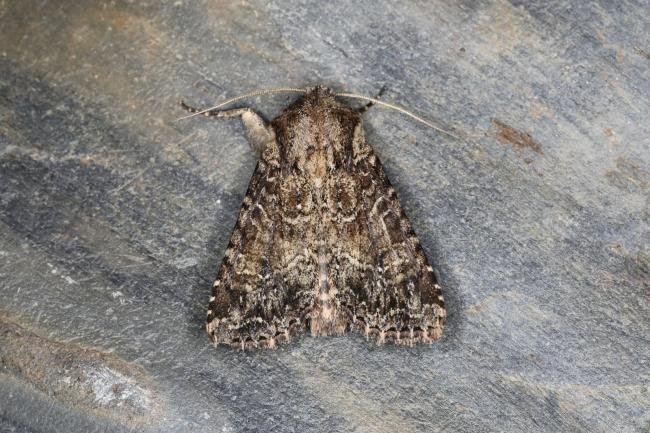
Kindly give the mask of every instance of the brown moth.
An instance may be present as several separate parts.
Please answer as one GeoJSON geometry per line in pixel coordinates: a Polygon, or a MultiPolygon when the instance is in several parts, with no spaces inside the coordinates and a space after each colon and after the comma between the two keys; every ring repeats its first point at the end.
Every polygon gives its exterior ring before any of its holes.
{"type": "MultiPolygon", "coordinates": [[[[241,117],[251,145],[260,155],[209,300],[206,329],[215,346],[221,344],[242,348],[275,346],[288,341],[301,329],[308,328],[312,335],[338,335],[352,328],[379,344],[387,342],[409,345],[419,342],[430,342],[441,337],[446,314],[440,286],[420,244],[376,155],[364,137],[360,109],[350,108],[338,101],[330,88],[314,87],[268,124],[249,108],[222,111],[210,110],[202,114],[223,117],[241,117]]],[[[191,113],[199,110],[185,106],[191,113]]]]}

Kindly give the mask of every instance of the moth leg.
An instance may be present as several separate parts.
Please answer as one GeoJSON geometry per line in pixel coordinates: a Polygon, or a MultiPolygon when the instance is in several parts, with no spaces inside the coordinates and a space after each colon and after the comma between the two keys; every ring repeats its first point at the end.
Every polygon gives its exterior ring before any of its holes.
{"type": "MultiPolygon", "coordinates": [[[[368,102],[368,103],[361,107],[357,109],[357,112],[361,114],[365,113],[367,110],[375,104],[372,102],[368,102]]],[[[386,89],[386,86],[384,85],[377,94],[374,99],[379,99],[384,93],[386,89]]]]}
{"type": "MultiPolygon", "coordinates": [[[[207,117],[241,117],[243,123],[246,130],[248,140],[250,145],[255,152],[259,156],[269,142],[274,140],[275,136],[273,130],[266,123],[261,116],[248,107],[228,110],[212,110],[204,112],[203,115],[207,117]]],[[[190,113],[197,113],[203,111],[190,106],[181,101],[181,106],[190,113]]]]}

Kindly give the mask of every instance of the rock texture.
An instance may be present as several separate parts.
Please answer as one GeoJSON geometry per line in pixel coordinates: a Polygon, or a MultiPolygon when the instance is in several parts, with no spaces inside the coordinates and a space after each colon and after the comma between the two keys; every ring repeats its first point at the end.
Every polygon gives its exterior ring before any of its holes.
{"type": "MultiPolygon", "coordinates": [[[[568,1],[294,2],[75,2],[0,2],[0,353],[0,432],[112,431],[195,432],[501,432],[642,432],[650,430],[650,249],[648,200],[650,176],[650,22],[647,1],[572,2],[568,1]],[[374,347],[355,335],[332,338],[303,337],[279,351],[245,352],[212,348],[202,328],[209,292],[255,163],[238,121],[195,119],[178,122],[180,98],[201,106],[255,89],[319,84],[373,96],[385,85],[384,99],[406,106],[463,136],[454,141],[395,112],[374,108],[366,114],[366,130],[441,280],[449,315],[443,339],[429,347],[374,347]]],[[[246,103],[271,118],[294,97],[287,95],[254,99],[246,103]]]]}

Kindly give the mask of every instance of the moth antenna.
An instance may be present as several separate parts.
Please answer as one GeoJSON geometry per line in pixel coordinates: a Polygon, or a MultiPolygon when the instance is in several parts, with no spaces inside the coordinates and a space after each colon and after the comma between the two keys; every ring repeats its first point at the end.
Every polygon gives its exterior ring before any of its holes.
{"type": "Polygon", "coordinates": [[[399,106],[373,98],[362,95],[351,93],[337,93],[336,96],[341,97],[363,100],[392,109],[402,113],[427,126],[437,131],[447,135],[453,138],[460,140],[460,137],[447,130],[435,125],[423,118],[399,106]]]}
{"type": "Polygon", "coordinates": [[[207,112],[215,110],[232,103],[240,100],[263,95],[275,93],[293,92],[300,93],[307,93],[309,89],[293,88],[274,88],[272,89],[267,89],[259,90],[242,95],[231,98],[212,107],[178,118],[177,121],[189,118],[206,113],[207,112]]]}

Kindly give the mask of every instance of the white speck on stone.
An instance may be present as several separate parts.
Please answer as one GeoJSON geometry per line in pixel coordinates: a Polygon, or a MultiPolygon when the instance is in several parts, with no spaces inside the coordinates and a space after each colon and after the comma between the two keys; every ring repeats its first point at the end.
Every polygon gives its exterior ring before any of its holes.
{"type": "Polygon", "coordinates": [[[69,276],[63,276],[62,278],[69,284],[77,284],[77,283],[74,279],[69,276]]]}

